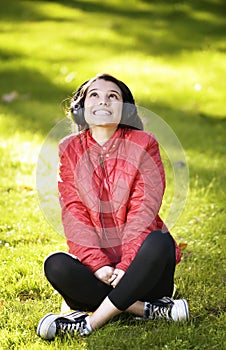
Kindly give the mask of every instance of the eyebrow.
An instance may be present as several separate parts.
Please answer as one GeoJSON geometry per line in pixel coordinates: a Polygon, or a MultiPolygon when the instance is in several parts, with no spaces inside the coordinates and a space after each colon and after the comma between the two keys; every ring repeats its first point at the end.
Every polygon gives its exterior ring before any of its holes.
{"type": "MultiPolygon", "coordinates": [[[[109,90],[109,92],[112,92],[116,93],[120,96],[121,96],[121,92],[120,94],[117,90],[110,89],[112,90],[109,90]]],[[[100,90],[98,88],[94,88],[90,90],[87,92],[89,93],[93,91],[100,90]]]]}

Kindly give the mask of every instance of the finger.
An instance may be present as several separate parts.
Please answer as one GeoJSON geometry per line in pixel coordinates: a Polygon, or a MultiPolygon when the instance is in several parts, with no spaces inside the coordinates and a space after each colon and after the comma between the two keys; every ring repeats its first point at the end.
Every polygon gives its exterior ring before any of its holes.
{"type": "Polygon", "coordinates": [[[120,276],[117,276],[111,284],[113,287],[117,287],[116,286],[119,282],[121,278],[120,276]]]}
{"type": "Polygon", "coordinates": [[[117,285],[119,281],[115,280],[111,283],[111,285],[114,289],[117,285]]]}
{"type": "Polygon", "coordinates": [[[113,273],[109,280],[110,284],[112,282],[118,277],[117,274],[113,273]]]}
{"type": "Polygon", "coordinates": [[[114,280],[111,284],[112,287],[115,288],[117,284],[116,284],[114,280]]]}

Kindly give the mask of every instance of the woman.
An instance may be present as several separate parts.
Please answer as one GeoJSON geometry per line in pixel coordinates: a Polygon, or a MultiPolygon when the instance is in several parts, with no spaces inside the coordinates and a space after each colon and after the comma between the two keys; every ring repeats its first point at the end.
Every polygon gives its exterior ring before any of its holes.
{"type": "Polygon", "coordinates": [[[161,317],[176,321],[189,320],[187,300],[175,300],[171,298],[173,291],[175,266],[180,260],[180,251],[158,214],[160,208],[165,187],[164,171],[157,142],[153,135],[143,131],[143,125],[138,115],[133,96],[127,86],[119,80],[107,74],[100,74],[81,85],[71,101],[70,110],[71,117],[78,126],[79,134],[67,137],[60,143],[59,150],[60,159],[59,176],[59,196],[62,209],[62,219],[70,253],[59,252],[52,254],[45,260],[44,269],[47,278],[52,285],[63,297],[68,306],[75,311],[65,316],[52,314],[47,315],[39,322],[37,334],[45,339],[53,339],[57,333],[66,332],[72,334],[76,331],[81,335],[87,335],[99,328],[116,315],[126,311],[145,319],[153,319],[161,317]],[[93,312],[88,314],[81,311],[93,312]]]}

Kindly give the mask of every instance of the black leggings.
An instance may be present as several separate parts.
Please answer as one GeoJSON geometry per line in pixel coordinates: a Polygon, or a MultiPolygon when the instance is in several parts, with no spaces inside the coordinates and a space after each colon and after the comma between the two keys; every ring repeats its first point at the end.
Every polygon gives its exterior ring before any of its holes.
{"type": "Polygon", "coordinates": [[[68,253],[60,252],[53,253],[45,260],[44,269],[47,278],[52,285],[63,297],[66,303],[73,309],[77,309],[85,311],[94,311],[100,304],[107,295],[111,301],[119,310],[124,311],[137,300],[150,302],[165,296],[172,296],[174,283],[175,259],[175,244],[173,239],[169,233],[164,233],[160,231],[154,231],[148,235],[131,264],[117,286],[113,288],[99,280],[95,277],[92,271],[85,266],[77,259],[68,253]]]}

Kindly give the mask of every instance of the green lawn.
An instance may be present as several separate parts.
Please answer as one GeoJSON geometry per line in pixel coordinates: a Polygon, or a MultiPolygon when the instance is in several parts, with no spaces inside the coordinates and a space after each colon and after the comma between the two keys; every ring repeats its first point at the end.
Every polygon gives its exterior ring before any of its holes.
{"type": "MultiPolygon", "coordinates": [[[[226,5],[224,0],[177,1],[119,0],[30,1],[0,0],[0,63],[0,158],[1,162],[0,197],[1,214],[0,219],[0,289],[0,350],[34,349],[123,350],[167,349],[184,350],[194,349],[198,350],[225,349],[225,248],[226,216],[225,212],[226,168],[225,148],[226,144],[226,99],[225,84],[226,62],[226,5]],[[189,191],[184,211],[170,231],[183,248],[183,259],[176,272],[177,297],[186,297],[190,306],[191,320],[185,324],[168,323],[164,321],[148,322],[135,322],[132,317],[121,316],[86,339],[65,337],[49,343],[37,338],[35,330],[40,318],[46,313],[60,311],[61,297],[55,293],[43,276],[42,265],[45,256],[56,250],[67,250],[64,237],[54,229],[51,220],[47,221],[41,212],[36,189],[36,165],[43,143],[54,126],[64,118],[63,103],[82,82],[99,72],[108,72],[125,81],[132,90],[138,105],[152,111],[161,117],[177,136],[185,152],[189,170],[189,191]]],[[[168,183],[162,211],[164,217],[174,195],[174,188],[172,166],[163,150],[168,183]]],[[[146,130],[153,131],[153,120],[147,116],[145,120],[146,130]]]]}

